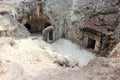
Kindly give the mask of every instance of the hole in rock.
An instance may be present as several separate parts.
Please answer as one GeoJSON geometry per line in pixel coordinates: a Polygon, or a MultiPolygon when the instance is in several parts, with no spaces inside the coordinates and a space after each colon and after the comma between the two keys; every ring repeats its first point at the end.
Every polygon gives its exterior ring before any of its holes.
{"type": "Polygon", "coordinates": [[[95,47],[95,43],[97,42],[93,39],[89,38],[88,41],[88,43],[87,48],[94,49],[95,47]]]}
{"type": "Polygon", "coordinates": [[[23,25],[30,31],[31,30],[31,26],[27,21],[26,24],[23,25]]]}
{"type": "Polygon", "coordinates": [[[49,40],[53,40],[53,31],[52,29],[49,33],[49,40]]]}

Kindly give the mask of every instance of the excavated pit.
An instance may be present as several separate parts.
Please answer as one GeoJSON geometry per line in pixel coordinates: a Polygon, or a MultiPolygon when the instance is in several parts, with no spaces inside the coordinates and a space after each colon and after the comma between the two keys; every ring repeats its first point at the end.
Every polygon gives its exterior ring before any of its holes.
{"type": "MultiPolygon", "coordinates": [[[[50,24],[48,17],[43,14],[39,15],[39,9],[37,15],[31,14],[27,15],[27,16],[22,18],[20,22],[24,25],[22,25],[13,20],[11,25],[11,21],[9,24],[0,26],[8,26],[9,37],[17,37],[29,35],[29,31],[32,35],[32,33],[39,33],[43,35],[43,39],[49,43],[44,42],[40,36],[36,37],[34,36],[31,40],[31,35],[28,39],[16,40],[14,42],[13,38],[11,38],[12,42],[8,42],[3,38],[1,38],[1,52],[0,59],[1,57],[0,64],[1,67],[0,72],[1,80],[15,79],[36,80],[42,79],[49,80],[52,78],[60,80],[62,79],[65,80],[69,79],[70,80],[79,80],[81,79],[86,80],[90,79],[94,80],[99,79],[103,80],[106,79],[110,80],[113,79],[120,80],[119,79],[119,70],[120,72],[119,65],[119,61],[117,64],[116,60],[112,60],[112,58],[101,58],[97,57],[97,59],[94,59],[94,55],[90,52],[85,50],[78,45],[68,40],[61,39],[57,38],[59,40],[51,44],[48,44],[54,41],[55,36],[52,35],[54,35],[55,27],[50,24]],[[72,70],[67,70],[64,68],[70,68],[72,70]],[[9,30],[9,27],[11,28],[14,27],[16,28],[9,30]],[[76,70],[75,66],[79,68],[79,70],[76,70]],[[92,58],[93,59],[93,61],[89,63],[89,62],[92,58]],[[57,58],[52,56],[56,54],[57,58]],[[58,65],[59,66],[63,67],[63,69],[59,68],[58,65]],[[73,69],[71,68],[75,68],[75,72],[73,69]],[[80,68],[78,67],[83,67],[85,68],[80,68]],[[118,78],[116,79],[116,75],[118,78]],[[26,29],[27,27],[28,31],[26,29]]],[[[99,28],[103,27],[103,23],[102,26],[98,22],[96,26],[96,20],[94,22],[94,18],[90,18],[95,25],[93,25],[87,24],[86,29],[88,30],[89,27],[90,31],[85,31],[84,30],[83,36],[84,40],[76,39],[78,40],[82,43],[84,43],[86,47],[94,50],[94,51],[102,53],[103,52],[105,53],[109,51],[109,47],[108,49],[107,46],[110,46],[110,50],[112,48],[113,50],[113,42],[115,34],[108,34],[100,29],[96,29],[96,27],[99,28]],[[92,30],[96,30],[98,32],[92,32],[92,30]],[[98,33],[101,32],[102,34],[98,33]],[[105,49],[107,50],[102,50],[105,49]]],[[[59,3],[61,5],[58,0],[57,5],[57,6],[53,5],[52,10],[55,6],[55,12],[53,12],[53,15],[57,14],[57,18],[58,18],[62,19],[58,21],[64,21],[61,17],[61,13],[65,14],[66,8],[62,8],[59,12],[59,10],[61,6],[58,6],[59,3]],[[59,13],[60,17],[58,15],[59,13]]],[[[71,38],[75,39],[74,35],[77,34],[80,36],[82,33],[80,34],[79,32],[70,30],[72,29],[76,30],[77,29],[76,25],[72,25],[75,28],[68,28],[68,30],[65,30],[66,32],[63,31],[66,34],[64,35],[69,37],[72,34],[71,38]]],[[[117,47],[112,55],[115,55],[112,57],[118,57],[119,50],[117,47]]],[[[78,6],[77,2],[82,1],[84,0],[73,0],[75,6],[73,6],[74,8],[78,6]]],[[[67,7],[67,1],[63,0],[61,0],[63,6],[61,7],[64,7],[64,3],[65,3],[65,7],[67,7]]],[[[60,27],[59,27],[58,31],[56,35],[58,35],[62,34],[62,30],[60,27]],[[58,33],[60,29],[61,33],[58,33]]],[[[71,25],[66,23],[64,26],[65,27],[64,29],[66,29],[66,27],[71,26],[71,25]]],[[[58,22],[56,26],[63,26],[62,23],[58,22]]],[[[107,14],[103,16],[106,18],[107,17],[108,18],[107,14]]],[[[87,10],[91,9],[88,5],[87,10]]],[[[69,20],[68,18],[68,22],[72,23],[73,22],[69,20]]],[[[111,28],[111,26],[106,26],[103,28],[107,27],[111,28]]],[[[115,20],[112,18],[110,19],[106,19],[109,20],[115,20]]],[[[72,14],[71,14],[71,16],[77,16],[72,14]]],[[[94,17],[96,18],[100,16],[98,14],[98,16],[94,17]]],[[[3,22],[5,23],[8,21],[6,20],[3,22]]],[[[50,0],[46,0],[51,2],[53,2],[50,0]]],[[[65,15],[69,15],[69,12],[65,15]]],[[[111,13],[109,13],[115,15],[117,14],[111,13]]],[[[56,23],[57,23],[57,19],[55,19],[56,23]]],[[[82,9],[82,6],[79,7],[82,9]]],[[[101,13],[104,14],[104,11],[101,13]]],[[[66,16],[65,17],[63,16],[66,20],[66,16]]],[[[56,2],[56,0],[52,1],[56,2]]],[[[75,12],[79,12],[79,10],[75,12]]],[[[119,32],[119,28],[117,28],[118,30],[119,32]]],[[[72,40],[75,42],[77,41],[72,40]]],[[[3,14],[5,13],[0,13],[3,14]]]]}

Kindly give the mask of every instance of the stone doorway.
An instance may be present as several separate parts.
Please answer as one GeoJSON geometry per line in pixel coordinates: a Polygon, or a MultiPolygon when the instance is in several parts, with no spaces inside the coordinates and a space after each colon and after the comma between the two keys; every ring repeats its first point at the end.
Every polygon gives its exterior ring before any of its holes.
{"type": "Polygon", "coordinates": [[[55,39],[55,34],[54,27],[52,26],[50,26],[46,28],[43,30],[43,39],[47,42],[52,43],[55,39]]]}
{"type": "Polygon", "coordinates": [[[99,53],[101,45],[101,37],[98,35],[93,34],[88,32],[84,32],[84,43],[85,47],[89,48],[87,49],[92,49],[93,50],[97,53],[99,53]]]}
{"type": "Polygon", "coordinates": [[[89,38],[88,39],[88,43],[87,48],[93,49],[94,50],[96,44],[96,40],[89,38]]]}
{"type": "Polygon", "coordinates": [[[49,41],[52,41],[53,39],[53,30],[52,30],[48,32],[49,37],[49,41]]]}

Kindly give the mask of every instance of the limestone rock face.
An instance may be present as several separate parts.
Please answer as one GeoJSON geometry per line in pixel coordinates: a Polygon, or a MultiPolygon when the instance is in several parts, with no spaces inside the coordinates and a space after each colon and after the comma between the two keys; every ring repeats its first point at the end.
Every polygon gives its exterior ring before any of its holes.
{"type": "Polygon", "coordinates": [[[30,34],[28,30],[21,24],[12,18],[12,16],[8,15],[3,15],[5,16],[0,16],[0,27],[2,27],[2,30],[0,30],[1,33],[4,33],[0,35],[2,36],[8,37],[19,38],[24,38],[29,36],[30,34]]]}
{"type": "MultiPolygon", "coordinates": [[[[83,33],[80,29],[84,27],[84,22],[89,19],[93,19],[93,23],[94,21],[96,25],[103,25],[105,22],[105,25],[113,25],[117,24],[116,26],[118,26],[119,22],[119,16],[118,18],[119,12],[119,6],[120,1],[118,0],[87,0],[62,0],[58,1],[54,0],[46,0],[45,4],[44,13],[48,15],[51,20],[51,23],[54,24],[57,29],[56,38],[59,38],[64,36],[66,38],[76,42],[80,44],[82,44],[83,33]],[[104,20],[103,23],[100,21],[99,20],[101,17],[101,20],[104,20]]],[[[119,34],[118,30],[116,33],[117,34],[119,34]]],[[[116,38],[118,40],[119,40],[117,36],[116,38]]]]}

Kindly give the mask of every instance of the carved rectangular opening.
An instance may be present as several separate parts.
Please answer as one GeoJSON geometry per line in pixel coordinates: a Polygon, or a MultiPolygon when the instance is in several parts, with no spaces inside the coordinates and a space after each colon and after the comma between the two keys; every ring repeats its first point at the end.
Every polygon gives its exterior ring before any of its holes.
{"type": "Polygon", "coordinates": [[[53,31],[52,29],[49,33],[49,41],[52,41],[53,39],[53,31]]]}
{"type": "Polygon", "coordinates": [[[88,37],[88,41],[87,48],[93,49],[94,50],[96,42],[96,40],[89,38],[88,37]]]}

